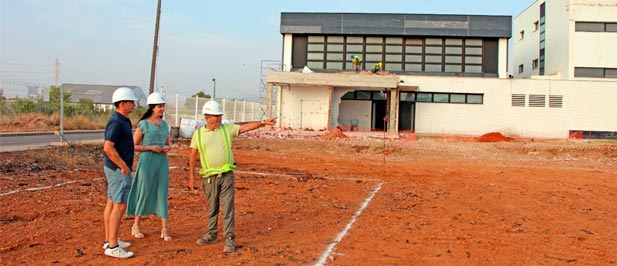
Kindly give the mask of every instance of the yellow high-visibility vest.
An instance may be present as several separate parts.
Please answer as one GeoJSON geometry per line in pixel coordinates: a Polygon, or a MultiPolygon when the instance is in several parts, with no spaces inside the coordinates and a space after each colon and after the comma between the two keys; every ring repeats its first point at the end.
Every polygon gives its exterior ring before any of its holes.
{"type": "Polygon", "coordinates": [[[202,145],[201,136],[201,131],[202,127],[198,128],[197,136],[198,134],[197,142],[200,155],[202,163],[202,167],[198,173],[204,178],[215,176],[219,176],[223,174],[230,171],[234,171],[237,167],[233,161],[232,156],[233,158],[231,147],[231,137],[228,130],[226,125],[221,124],[221,134],[224,141],[226,158],[226,163],[220,168],[211,168],[207,159],[205,147],[202,145]]]}

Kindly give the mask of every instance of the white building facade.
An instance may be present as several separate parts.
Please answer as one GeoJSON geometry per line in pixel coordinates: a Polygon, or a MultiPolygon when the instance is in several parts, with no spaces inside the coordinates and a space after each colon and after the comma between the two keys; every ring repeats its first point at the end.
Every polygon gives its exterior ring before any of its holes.
{"type": "Polygon", "coordinates": [[[269,72],[267,76],[269,106],[275,106],[266,113],[279,118],[279,126],[285,128],[328,130],[336,127],[367,132],[384,131],[390,134],[412,131],[418,134],[456,134],[477,136],[491,132],[499,132],[511,137],[540,138],[565,138],[583,133],[606,138],[617,138],[617,83],[608,78],[566,80],[549,77],[529,79],[513,79],[507,76],[508,39],[512,36],[511,17],[492,16],[376,14],[282,13],[281,32],[283,36],[283,71],[269,72]],[[350,54],[363,56],[364,63],[357,73],[351,65],[350,54]],[[385,73],[370,73],[370,65],[383,61],[385,73]]]}
{"type": "Polygon", "coordinates": [[[515,78],[528,78],[532,76],[548,76],[560,79],[617,79],[617,50],[614,45],[617,41],[617,0],[537,0],[513,20],[513,32],[514,66],[512,72],[515,78]]]}

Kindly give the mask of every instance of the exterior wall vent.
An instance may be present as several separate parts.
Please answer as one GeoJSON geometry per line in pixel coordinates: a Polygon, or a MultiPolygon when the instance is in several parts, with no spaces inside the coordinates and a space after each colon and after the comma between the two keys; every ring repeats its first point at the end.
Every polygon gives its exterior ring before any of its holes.
{"type": "Polygon", "coordinates": [[[529,107],[545,107],[546,105],[546,95],[529,94],[529,107]]]}
{"type": "Polygon", "coordinates": [[[512,101],[512,106],[517,107],[525,107],[526,95],[524,94],[513,94],[511,95],[512,101]]]}
{"type": "Polygon", "coordinates": [[[561,95],[549,95],[549,107],[552,108],[562,108],[563,106],[563,96],[561,95]]]}

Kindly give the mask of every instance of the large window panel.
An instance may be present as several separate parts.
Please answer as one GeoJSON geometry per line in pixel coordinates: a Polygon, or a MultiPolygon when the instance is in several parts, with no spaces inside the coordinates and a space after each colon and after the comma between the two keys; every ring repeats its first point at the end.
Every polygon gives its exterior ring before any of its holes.
{"type": "Polygon", "coordinates": [[[605,69],[605,78],[617,78],[617,69],[612,68],[609,68],[605,69]]]}
{"type": "Polygon", "coordinates": [[[402,44],[403,42],[403,38],[397,37],[387,37],[386,40],[386,44],[402,44]]]}
{"type": "Polygon", "coordinates": [[[308,67],[312,69],[323,69],[323,62],[318,62],[308,61],[307,64],[308,67]]]}
{"type": "Polygon", "coordinates": [[[406,46],[406,54],[421,54],[423,51],[421,46],[406,46]]]}
{"type": "Polygon", "coordinates": [[[402,62],[402,60],[403,56],[401,55],[392,55],[386,54],[386,62],[402,62]]]}
{"type": "Polygon", "coordinates": [[[440,45],[444,42],[443,41],[441,38],[426,38],[425,40],[425,44],[428,45],[440,45]]]}
{"type": "Polygon", "coordinates": [[[361,45],[348,45],[347,44],[346,49],[348,53],[353,53],[353,52],[357,53],[361,53],[363,50],[363,46],[361,45]]]}
{"type": "Polygon", "coordinates": [[[382,61],[382,55],[380,54],[367,54],[365,60],[366,61],[371,61],[375,62],[382,61]]]}
{"type": "Polygon", "coordinates": [[[442,47],[438,46],[428,46],[426,47],[425,48],[425,53],[428,54],[442,54],[442,47]]]}
{"type": "Polygon", "coordinates": [[[343,63],[341,62],[327,62],[326,65],[326,69],[335,69],[342,70],[343,68],[343,63]]]}
{"type": "Polygon", "coordinates": [[[413,102],[442,103],[474,104],[483,104],[483,94],[471,94],[457,93],[435,92],[400,92],[400,102],[413,102]]]}
{"type": "Polygon", "coordinates": [[[386,47],[386,53],[402,53],[403,51],[402,46],[395,46],[389,45],[387,46],[386,47]]]}
{"type": "Polygon", "coordinates": [[[383,42],[383,38],[381,37],[367,37],[366,39],[366,43],[369,44],[382,44],[383,42]]]}
{"type": "Polygon", "coordinates": [[[434,102],[447,103],[449,102],[449,94],[445,93],[434,93],[433,96],[433,100],[434,102]]]}
{"type": "Polygon", "coordinates": [[[445,59],[445,63],[460,63],[458,64],[462,63],[462,57],[460,56],[446,56],[445,59]]]}
{"type": "Polygon", "coordinates": [[[329,43],[343,43],[344,41],[344,37],[340,36],[328,36],[327,41],[329,43]]]}
{"type": "Polygon", "coordinates": [[[351,36],[347,37],[347,43],[352,43],[356,44],[357,43],[361,43],[359,44],[363,43],[364,39],[363,37],[355,36],[351,36]]]}
{"type": "Polygon", "coordinates": [[[462,65],[456,65],[446,64],[445,67],[445,72],[462,72],[462,65]]]}
{"type": "Polygon", "coordinates": [[[462,45],[463,42],[462,39],[446,39],[445,42],[446,45],[454,45],[452,46],[458,45],[462,45]]]}
{"type": "Polygon", "coordinates": [[[481,39],[466,39],[465,41],[465,45],[468,46],[482,46],[482,44],[483,44],[481,39]]]}
{"type": "Polygon", "coordinates": [[[604,23],[590,22],[576,22],[575,25],[575,31],[580,32],[604,32],[604,23]]]}
{"type": "Polygon", "coordinates": [[[432,102],[432,93],[426,93],[418,92],[416,96],[417,97],[416,100],[418,102],[432,102]]]}
{"type": "Polygon", "coordinates": [[[402,71],[402,65],[399,63],[387,63],[385,64],[384,65],[384,69],[390,71],[402,71]]]}
{"type": "Polygon", "coordinates": [[[420,55],[406,55],[405,57],[405,61],[408,62],[422,62],[422,56],[420,55]]]}
{"type": "Polygon", "coordinates": [[[482,57],[476,56],[466,56],[465,59],[465,63],[468,64],[482,64],[482,57]]]}
{"type": "Polygon", "coordinates": [[[366,52],[369,53],[381,53],[383,51],[383,47],[380,45],[367,45],[366,48],[366,52]]]}
{"type": "Polygon", "coordinates": [[[425,58],[425,62],[430,63],[441,63],[442,61],[442,56],[436,55],[426,55],[425,58]]]}
{"type": "Polygon", "coordinates": [[[466,98],[465,94],[451,94],[450,97],[450,102],[455,103],[464,103],[466,102],[466,98]]]}
{"type": "Polygon", "coordinates": [[[308,42],[322,42],[322,44],[325,40],[325,37],[323,36],[308,36],[308,42]]]}
{"type": "Polygon", "coordinates": [[[401,91],[400,96],[401,101],[410,102],[414,102],[415,100],[415,95],[414,93],[402,92],[401,91]]]}
{"type": "Polygon", "coordinates": [[[428,72],[441,72],[442,70],[441,64],[425,64],[425,71],[428,72]]]}
{"type": "Polygon", "coordinates": [[[418,72],[422,71],[422,65],[420,64],[405,64],[405,71],[409,71],[418,72]]]}
{"type": "Polygon", "coordinates": [[[482,104],[483,102],[483,95],[467,95],[467,103],[474,104],[482,104]]]}
{"type": "Polygon", "coordinates": [[[310,52],[323,52],[324,50],[324,45],[322,44],[308,44],[307,50],[310,52]]]}
{"type": "Polygon", "coordinates": [[[448,54],[454,54],[461,55],[462,53],[462,47],[445,47],[445,53],[448,54]]]}
{"type": "Polygon", "coordinates": [[[603,78],[604,76],[604,69],[602,68],[591,68],[579,67],[575,67],[575,71],[574,76],[577,77],[586,77],[603,78]]]}
{"type": "Polygon", "coordinates": [[[423,45],[423,39],[417,38],[409,38],[405,40],[405,43],[409,45],[411,44],[414,45],[423,45]]]}
{"type": "Polygon", "coordinates": [[[465,50],[465,54],[468,55],[481,55],[482,53],[482,48],[470,47],[466,47],[465,50]]]}
{"type": "Polygon", "coordinates": [[[465,72],[470,73],[481,73],[482,71],[482,67],[478,65],[465,65],[465,72]]]}
{"type": "Polygon", "coordinates": [[[324,54],[322,53],[308,53],[307,55],[307,59],[310,60],[323,60],[324,58],[324,54]]]}
{"type": "Polygon", "coordinates": [[[339,61],[343,61],[343,54],[341,53],[328,53],[327,56],[327,60],[330,61],[334,60],[339,61]]]}
{"type": "Polygon", "coordinates": [[[334,45],[331,44],[327,45],[327,51],[330,52],[342,52],[343,50],[343,45],[338,45],[340,44],[334,45]]]}

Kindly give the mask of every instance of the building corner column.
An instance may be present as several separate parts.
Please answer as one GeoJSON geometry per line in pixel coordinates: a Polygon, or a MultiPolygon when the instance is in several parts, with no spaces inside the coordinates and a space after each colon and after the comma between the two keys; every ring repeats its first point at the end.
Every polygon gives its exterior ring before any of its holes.
{"type": "Polygon", "coordinates": [[[389,119],[388,128],[388,133],[395,135],[399,134],[398,133],[398,115],[399,97],[398,88],[392,88],[390,91],[389,100],[390,100],[388,121],[389,119]]]}

